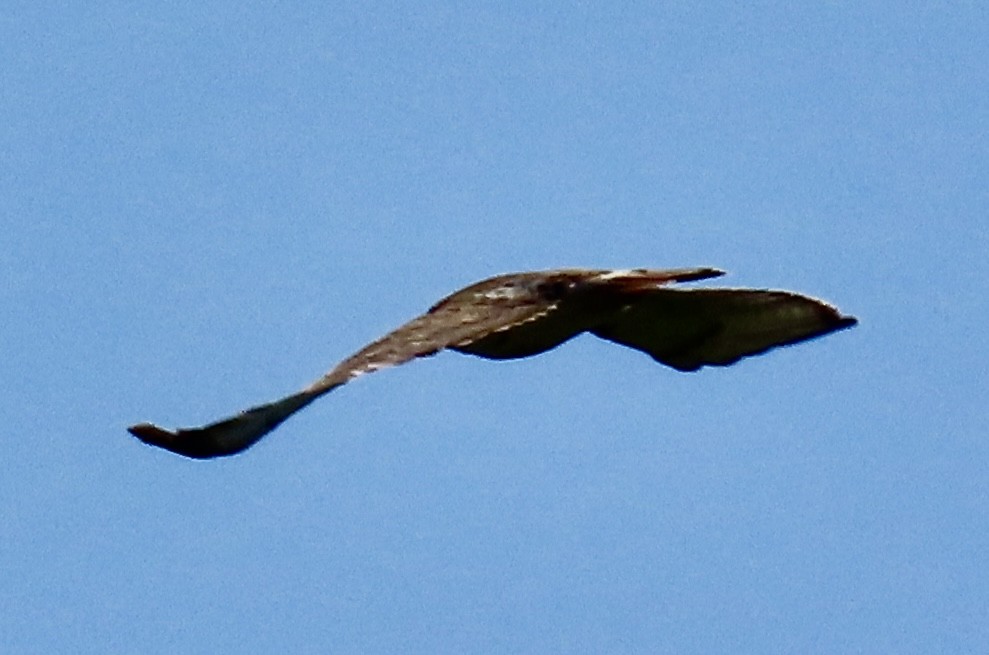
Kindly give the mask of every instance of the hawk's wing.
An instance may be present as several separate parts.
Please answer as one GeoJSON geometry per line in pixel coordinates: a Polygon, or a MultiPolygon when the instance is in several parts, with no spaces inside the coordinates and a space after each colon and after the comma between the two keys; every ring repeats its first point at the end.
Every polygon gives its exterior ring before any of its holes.
{"type": "Polygon", "coordinates": [[[616,293],[623,301],[619,310],[590,331],[599,337],[643,351],[662,363],[682,371],[694,371],[705,365],[722,366],[731,364],[746,356],[755,355],[779,346],[793,344],[854,325],[857,319],[842,315],[833,307],[821,301],[797,294],[779,291],[739,289],[681,289],[659,288],[628,292],[628,288],[617,288],[616,293]]]}
{"type": "Polygon", "coordinates": [[[251,446],[293,414],[324,394],[363,374],[404,363],[416,358],[428,356],[448,347],[466,348],[486,336],[507,331],[514,325],[533,322],[553,312],[559,306],[559,299],[547,298],[536,292],[538,284],[514,284],[515,279],[531,283],[537,274],[523,274],[516,276],[501,276],[466,288],[437,303],[432,309],[365,347],[339,364],[330,372],[303,390],[270,403],[251,408],[229,418],[201,427],[170,431],[148,423],[131,426],[128,430],[143,441],[192,458],[207,458],[235,454],[251,446]]]}

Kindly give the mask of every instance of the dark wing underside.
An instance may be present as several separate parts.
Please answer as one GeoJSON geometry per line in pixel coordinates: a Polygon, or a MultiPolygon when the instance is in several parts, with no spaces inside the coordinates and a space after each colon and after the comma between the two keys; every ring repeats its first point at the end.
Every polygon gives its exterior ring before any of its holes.
{"type": "Polygon", "coordinates": [[[592,333],[605,339],[645,352],[660,362],[682,371],[694,371],[703,366],[724,366],[779,346],[793,344],[854,325],[857,320],[842,315],[834,308],[818,300],[796,294],[778,291],[735,289],[653,289],[641,293],[629,294],[623,307],[602,324],[591,329],[592,333]]]}

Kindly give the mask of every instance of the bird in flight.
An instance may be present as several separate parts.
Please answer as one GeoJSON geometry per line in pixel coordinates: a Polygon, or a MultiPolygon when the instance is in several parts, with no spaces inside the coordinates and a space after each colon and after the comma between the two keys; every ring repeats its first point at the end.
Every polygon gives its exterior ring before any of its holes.
{"type": "Polygon", "coordinates": [[[759,289],[707,288],[676,288],[668,285],[719,277],[725,273],[712,267],[668,270],[629,269],[623,270],[566,269],[508,274],[477,282],[442,299],[423,314],[364,347],[303,390],[206,426],[170,431],[146,422],[131,426],[127,430],[141,441],[190,458],[205,459],[231,455],[244,451],[308,404],[358,376],[448,349],[491,359],[523,358],[545,352],[584,332],[646,353],[659,362],[680,371],[694,371],[704,366],[725,366],[776,347],[793,344],[856,325],[856,319],[819,300],[791,292],[759,289]]]}

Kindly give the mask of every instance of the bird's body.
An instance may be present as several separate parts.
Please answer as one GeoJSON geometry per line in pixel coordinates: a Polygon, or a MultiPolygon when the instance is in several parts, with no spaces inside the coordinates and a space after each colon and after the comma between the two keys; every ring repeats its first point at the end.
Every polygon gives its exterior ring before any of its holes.
{"type": "Polygon", "coordinates": [[[857,320],[816,299],[788,292],[753,289],[677,289],[666,285],[716,277],[724,274],[715,268],[664,270],[599,270],[569,269],[501,275],[473,284],[442,299],[423,314],[363,348],[302,391],[204,427],[171,431],[144,422],[128,429],[142,441],[192,458],[209,458],[240,453],[312,401],[360,375],[448,349],[491,359],[513,359],[539,354],[585,332],[646,352],[659,362],[685,372],[707,365],[722,366],[775,347],[802,341],[854,325],[857,320]]]}

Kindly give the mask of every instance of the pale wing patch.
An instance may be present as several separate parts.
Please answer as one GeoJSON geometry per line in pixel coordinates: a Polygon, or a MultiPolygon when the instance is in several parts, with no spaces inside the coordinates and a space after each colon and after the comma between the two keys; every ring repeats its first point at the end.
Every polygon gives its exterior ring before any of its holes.
{"type": "Polygon", "coordinates": [[[625,278],[634,276],[643,272],[643,269],[618,269],[605,272],[596,276],[596,280],[601,281],[607,281],[619,278],[625,278]]]}
{"type": "Polygon", "coordinates": [[[478,295],[485,300],[495,302],[526,300],[531,297],[530,291],[524,287],[509,283],[479,293],[478,295]]]}

